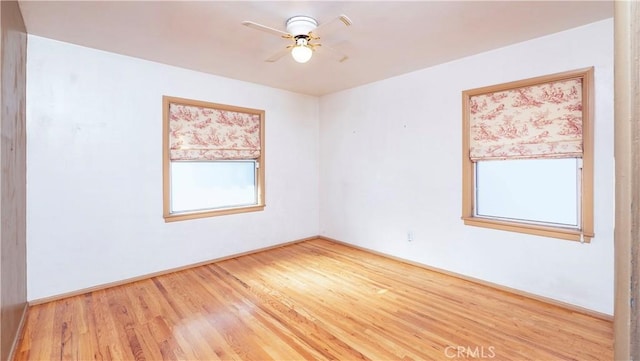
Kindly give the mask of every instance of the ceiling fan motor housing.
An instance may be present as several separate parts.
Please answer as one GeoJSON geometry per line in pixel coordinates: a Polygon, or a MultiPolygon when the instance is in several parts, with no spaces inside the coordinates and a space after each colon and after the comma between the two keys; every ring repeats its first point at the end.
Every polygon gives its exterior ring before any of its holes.
{"type": "Polygon", "coordinates": [[[317,21],[311,17],[305,16],[294,16],[287,20],[286,25],[286,31],[295,37],[302,35],[306,35],[310,32],[314,30],[318,25],[317,21]]]}

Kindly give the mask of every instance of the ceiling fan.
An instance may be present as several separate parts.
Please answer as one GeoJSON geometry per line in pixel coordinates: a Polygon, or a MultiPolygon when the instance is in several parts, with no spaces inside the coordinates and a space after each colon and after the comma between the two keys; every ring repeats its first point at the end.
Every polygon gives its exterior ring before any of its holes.
{"type": "Polygon", "coordinates": [[[283,38],[292,40],[293,42],[264,61],[275,62],[290,52],[295,61],[301,63],[305,63],[310,60],[317,47],[321,47],[336,56],[338,61],[343,62],[349,57],[332,48],[317,42],[320,38],[318,35],[319,30],[337,21],[341,22],[346,26],[351,26],[352,22],[346,15],[342,14],[335,18],[320,25],[314,18],[307,16],[296,16],[289,18],[286,22],[286,31],[283,31],[250,21],[243,21],[242,24],[250,28],[266,32],[283,38]]]}

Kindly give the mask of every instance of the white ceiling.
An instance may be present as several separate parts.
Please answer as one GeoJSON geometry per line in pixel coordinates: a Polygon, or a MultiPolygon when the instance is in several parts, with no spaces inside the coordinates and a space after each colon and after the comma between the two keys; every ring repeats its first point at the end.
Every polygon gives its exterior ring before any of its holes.
{"type": "Polygon", "coordinates": [[[117,2],[113,1],[21,1],[20,5],[28,33],[107,51],[311,95],[322,95],[402,74],[459,58],[578,26],[613,16],[613,1],[413,1],[409,2],[391,1],[228,1],[224,2],[146,1],[117,2]],[[309,63],[297,64],[288,55],[273,64],[263,61],[288,44],[287,40],[243,26],[242,21],[249,20],[285,31],[285,20],[294,15],[307,15],[316,18],[320,24],[339,15],[346,14],[354,22],[350,28],[339,22],[332,23],[319,34],[323,43],[349,55],[349,59],[341,63],[319,49],[309,63]]]}

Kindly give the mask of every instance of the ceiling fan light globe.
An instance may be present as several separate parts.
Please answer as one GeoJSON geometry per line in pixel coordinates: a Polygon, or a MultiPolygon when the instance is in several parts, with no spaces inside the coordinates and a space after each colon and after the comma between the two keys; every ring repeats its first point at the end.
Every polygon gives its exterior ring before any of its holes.
{"type": "Polygon", "coordinates": [[[304,63],[308,62],[311,58],[313,54],[313,50],[309,47],[305,45],[299,45],[294,47],[291,51],[291,54],[294,60],[299,63],[304,63]]]}

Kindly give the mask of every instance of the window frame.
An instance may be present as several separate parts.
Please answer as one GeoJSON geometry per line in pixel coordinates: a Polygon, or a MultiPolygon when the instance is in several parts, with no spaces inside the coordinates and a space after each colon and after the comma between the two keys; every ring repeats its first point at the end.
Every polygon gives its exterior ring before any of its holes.
{"type": "Polygon", "coordinates": [[[266,206],[265,197],[265,111],[256,109],[235,106],[202,101],[169,96],[163,95],[163,156],[163,217],[166,222],[170,222],[252,212],[263,211],[266,206]],[[255,160],[257,163],[256,174],[257,200],[256,204],[191,211],[177,212],[171,212],[171,172],[170,145],[169,138],[170,134],[169,119],[169,108],[170,104],[177,104],[200,107],[259,115],[260,119],[260,157],[245,160],[255,160]]]}
{"type": "Polygon", "coordinates": [[[593,111],[594,102],[593,81],[594,67],[585,68],[500,84],[462,91],[462,94],[462,214],[461,218],[466,225],[575,241],[590,242],[594,235],[594,219],[593,196],[594,164],[593,111]],[[581,205],[580,224],[579,229],[556,226],[552,226],[475,216],[476,191],[475,164],[470,158],[470,99],[474,96],[552,82],[573,79],[582,78],[582,131],[583,143],[582,166],[582,179],[580,193],[578,201],[581,205]]]}

